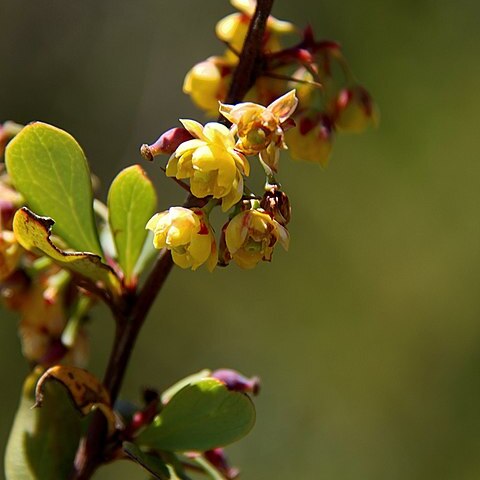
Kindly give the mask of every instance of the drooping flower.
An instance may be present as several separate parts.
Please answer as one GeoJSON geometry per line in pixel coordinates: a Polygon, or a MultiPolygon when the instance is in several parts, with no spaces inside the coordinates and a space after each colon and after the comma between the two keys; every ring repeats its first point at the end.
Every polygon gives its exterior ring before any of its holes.
{"type": "Polygon", "coordinates": [[[297,160],[303,160],[318,163],[324,167],[328,164],[333,144],[333,139],[334,131],[331,121],[328,117],[320,115],[308,116],[308,111],[307,114],[302,116],[298,122],[298,127],[289,130],[286,134],[286,142],[289,148],[290,155],[297,160]]]}
{"type": "Polygon", "coordinates": [[[226,97],[229,84],[234,65],[231,60],[225,57],[213,56],[206,60],[196,64],[192,68],[186,75],[183,86],[183,91],[190,96],[193,102],[201,109],[206,111],[208,115],[215,116],[218,111],[218,102],[226,97]]]}
{"type": "Polygon", "coordinates": [[[204,127],[198,122],[191,120],[181,120],[182,124],[195,138],[181,144],[171,156],[167,165],[166,172],[167,176],[190,180],[191,193],[198,198],[203,198],[210,195],[217,199],[222,199],[222,210],[226,211],[239,201],[243,194],[243,175],[249,176],[249,165],[245,156],[235,150],[235,140],[234,135],[226,126],[215,122],[207,123],[204,127]]]}
{"type": "Polygon", "coordinates": [[[252,102],[246,102],[235,105],[221,104],[218,111],[237,127],[237,132],[239,139],[236,145],[236,149],[247,155],[260,154],[261,160],[276,172],[277,169],[279,150],[287,148],[284,142],[284,126],[297,107],[298,100],[295,94],[295,90],[291,90],[266,107],[252,102]]]}
{"type": "Polygon", "coordinates": [[[287,251],[289,243],[289,235],[287,229],[274,220],[266,213],[260,209],[251,209],[242,212],[235,216],[227,225],[225,231],[225,241],[229,256],[241,267],[247,269],[253,268],[261,261],[270,261],[272,257],[274,248],[278,241],[287,251]]]}
{"type": "Polygon", "coordinates": [[[156,249],[168,248],[171,252],[173,260],[177,265],[184,269],[189,268],[195,270],[205,263],[209,271],[213,270],[217,263],[217,250],[214,235],[205,213],[200,208],[189,209],[182,207],[171,207],[169,210],[155,214],[147,223],[146,228],[154,232],[153,242],[156,249]]]}
{"type": "MultiPolygon", "coordinates": [[[[256,8],[256,0],[231,0],[231,3],[239,12],[231,14],[221,20],[217,23],[216,30],[217,37],[228,44],[233,51],[230,50],[226,52],[226,57],[232,60],[237,60],[237,56],[234,52],[240,53],[249,28],[249,24],[256,8]]],[[[281,50],[279,36],[285,34],[295,31],[294,25],[290,22],[278,20],[272,16],[269,16],[265,33],[263,50],[266,52],[275,52],[281,50]]]]}
{"type": "Polygon", "coordinates": [[[336,101],[335,125],[339,130],[354,133],[360,133],[371,125],[375,126],[378,122],[378,113],[372,98],[366,89],[358,84],[352,87],[342,89],[338,94],[336,101]]]}

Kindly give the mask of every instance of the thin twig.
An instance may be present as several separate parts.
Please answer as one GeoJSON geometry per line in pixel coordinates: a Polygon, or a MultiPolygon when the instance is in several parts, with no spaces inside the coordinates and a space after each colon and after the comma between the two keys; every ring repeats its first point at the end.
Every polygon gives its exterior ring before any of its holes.
{"type": "Polygon", "coordinates": [[[262,73],[262,77],[265,77],[279,80],[292,82],[300,84],[304,84],[310,86],[312,86],[318,88],[323,88],[321,83],[302,79],[300,79],[287,75],[280,74],[273,72],[267,72],[269,71],[262,73]]]}

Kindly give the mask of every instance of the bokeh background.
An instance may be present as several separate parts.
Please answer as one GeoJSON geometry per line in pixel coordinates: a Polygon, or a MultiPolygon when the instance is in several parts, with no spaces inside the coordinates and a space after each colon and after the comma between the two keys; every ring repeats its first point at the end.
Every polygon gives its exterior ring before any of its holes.
{"type": "MultiPolygon", "coordinates": [[[[164,388],[181,377],[205,367],[231,367],[263,377],[263,391],[257,400],[258,422],[252,434],[229,450],[233,461],[242,466],[244,480],[328,479],[343,480],[472,480],[480,478],[480,222],[480,138],[478,117],[480,110],[480,3],[469,0],[321,0],[276,0],[273,14],[301,25],[311,22],[319,36],[340,41],[354,72],[375,97],[383,114],[380,128],[360,136],[339,136],[328,170],[283,158],[280,177],[294,204],[291,252],[277,252],[274,261],[248,273],[233,267],[213,273],[174,270],[141,336],[125,383],[123,397],[136,398],[142,385],[164,388]]],[[[180,117],[204,119],[180,91],[185,72],[196,62],[224,50],[212,33],[217,20],[234,10],[227,1],[101,0],[0,0],[0,120],[12,119],[22,123],[38,119],[58,125],[72,133],[84,147],[93,168],[106,185],[122,167],[140,160],[139,144],[153,140],[180,117]]],[[[4,448],[26,366],[20,354],[14,317],[2,311],[0,343],[0,447],[4,448]]],[[[98,308],[92,325],[92,370],[101,375],[111,341],[112,322],[105,309],[98,308]]],[[[162,209],[184,197],[161,173],[157,165],[143,165],[157,182],[162,209]]],[[[100,470],[95,479],[141,479],[146,476],[134,466],[125,462],[100,470]]]]}

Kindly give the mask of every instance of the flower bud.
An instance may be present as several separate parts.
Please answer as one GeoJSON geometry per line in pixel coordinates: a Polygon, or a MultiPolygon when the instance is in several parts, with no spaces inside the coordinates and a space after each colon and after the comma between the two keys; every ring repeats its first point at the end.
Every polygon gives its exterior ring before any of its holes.
{"type": "Polygon", "coordinates": [[[285,192],[278,189],[278,186],[274,185],[265,192],[260,204],[261,208],[264,210],[281,225],[285,226],[290,222],[291,216],[291,208],[289,199],[285,192]]]}
{"type": "Polygon", "coordinates": [[[359,133],[366,129],[369,125],[376,125],[378,119],[378,115],[372,98],[365,88],[358,85],[353,87],[341,90],[337,96],[336,105],[336,115],[334,121],[337,128],[343,131],[355,133],[359,133]]]}
{"type": "Polygon", "coordinates": [[[185,128],[179,127],[175,127],[163,133],[152,145],[143,144],[140,149],[141,154],[146,160],[153,161],[154,157],[164,154],[170,155],[184,142],[193,139],[193,137],[185,128]]]}
{"type": "Polygon", "coordinates": [[[234,370],[230,369],[219,369],[214,371],[210,376],[222,382],[229,390],[247,393],[251,393],[254,395],[258,395],[260,388],[260,379],[257,377],[248,378],[242,375],[238,372],[234,370]]]}

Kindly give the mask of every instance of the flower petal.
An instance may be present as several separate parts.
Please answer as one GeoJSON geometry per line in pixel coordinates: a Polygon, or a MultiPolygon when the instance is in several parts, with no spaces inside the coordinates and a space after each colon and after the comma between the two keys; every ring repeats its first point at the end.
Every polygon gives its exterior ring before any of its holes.
{"type": "Polygon", "coordinates": [[[192,261],[192,269],[194,270],[207,261],[210,255],[211,251],[212,237],[209,235],[203,235],[197,234],[193,236],[188,249],[188,253],[190,254],[192,261]]]}
{"type": "Polygon", "coordinates": [[[205,141],[198,139],[191,139],[193,140],[188,140],[180,144],[175,151],[175,156],[179,157],[183,155],[190,150],[194,150],[205,144],[205,141]]]}
{"type": "Polygon", "coordinates": [[[209,142],[218,146],[222,146],[225,148],[231,148],[235,145],[235,140],[229,128],[224,125],[217,122],[210,122],[205,125],[203,132],[205,137],[209,142]]]}
{"type": "Polygon", "coordinates": [[[174,177],[177,175],[178,163],[178,158],[176,158],[175,153],[170,156],[170,157],[166,167],[166,175],[169,177],[174,177]]]}
{"type": "Polygon", "coordinates": [[[193,120],[185,119],[181,119],[179,120],[186,129],[195,137],[202,140],[205,140],[203,133],[203,126],[198,122],[193,120]]]}
{"type": "Polygon", "coordinates": [[[230,253],[233,254],[239,250],[243,245],[247,237],[248,233],[248,226],[244,223],[249,220],[247,219],[248,212],[242,212],[234,217],[228,224],[225,233],[225,239],[227,247],[230,253]]]}
{"type": "Polygon", "coordinates": [[[232,156],[235,160],[237,164],[238,167],[240,167],[240,171],[246,176],[249,176],[250,172],[250,165],[246,156],[239,152],[235,150],[231,150],[230,152],[232,156]]]}
{"type": "Polygon", "coordinates": [[[288,230],[283,226],[278,223],[278,222],[274,221],[276,225],[275,224],[277,236],[279,242],[283,247],[286,251],[288,251],[290,238],[288,230]]]}
{"type": "Polygon", "coordinates": [[[192,266],[192,261],[190,255],[187,254],[189,253],[179,253],[174,250],[171,251],[173,262],[178,266],[184,269],[191,268],[192,266]]]}
{"type": "Polygon", "coordinates": [[[216,25],[215,32],[218,38],[223,41],[228,42],[234,37],[237,28],[241,21],[241,13],[234,13],[225,17],[219,21],[216,25]]]}
{"type": "Polygon", "coordinates": [[[231,0],[230,2],[233,7],[245,14],[251,16],[253,15],[255,8],[256,2],[251,0],[231,0]]]}
{"type": "Polygon", "coordinates": [[[228,210],[240,201],[243,195],[243,177],[237,171],[237,176],[233,183],[232,187],[226,196],[222,197],[222,205],[221,207],[223,212],[229,211],[228,210]]]}
{"type": "Polygon", "coordinates": [[[293,89],[277,99],[268,106],[267,108],[275,117],[279,119],[281,123],[291,116],[295,110],[298,104],[298,100],[295,89],[293,89]]]}

